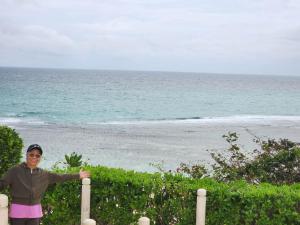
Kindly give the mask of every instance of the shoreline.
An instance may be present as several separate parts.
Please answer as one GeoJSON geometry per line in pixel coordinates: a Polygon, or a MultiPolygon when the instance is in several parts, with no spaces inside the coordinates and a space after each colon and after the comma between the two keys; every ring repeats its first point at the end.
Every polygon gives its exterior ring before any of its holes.
{"type": "Polygon", "coordinates": [[[16,130],[24,141],[25,149],[29,144],[36,143],[41,145],[45,152],[41,167],[47,168],[51,168],[55,162],[64,160],[64,155],[74,152],[82,154],[84,160],[90,159],[88,162],[93,165],[101,165],[139,171],[151,172],[158,171],[149,163],[159,163],[163,161],[165,169],[170,169],[175,170],[181,162],[187,163],[191,162],[195,163],[200,160],[207,164],[212,161],[207,149],[222,151],[229,146],[221,136],[229,132],[236,132],[240,135],[240,139],[239,143],[247,150],[252,150],[258,146],[252,141],[255,135],[263,139],[272,138],[287,138],[296,142],[300,142],[300,121],[280,120],[275,120],[270,122],[260,121],[253,123],[242,122],[230,123],[223,122],[219,123],[199,123],[195,122],[179,123],[164,122],[156,123],[143,123],[105,124],[78,126],[57,125],[53,124],[48,125],[10,124],[6,124],[16,130]]]}

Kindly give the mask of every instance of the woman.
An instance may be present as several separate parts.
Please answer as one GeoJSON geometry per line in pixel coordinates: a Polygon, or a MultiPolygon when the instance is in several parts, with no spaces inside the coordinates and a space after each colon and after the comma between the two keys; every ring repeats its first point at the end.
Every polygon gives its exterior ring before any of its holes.
{"type": "Polygon", "coordinates": [[[12,197],[12,203],[10,207],[9,218],[10,216],[11,225],[39,225],[42,215],[41,199],[46,190],[48,185],[60,182],[64,182],[69,180],[82,179],[90,176],[89,172],[83,171],[82,170],[77,174],[58,174],[49,172],[37,167],[41,159],[43,152],[41,146],[34,144],[28,147],[26,155],[26,162],[9,169],[5,175],[0,180],[0,190],[8,186],[12,197]]]}

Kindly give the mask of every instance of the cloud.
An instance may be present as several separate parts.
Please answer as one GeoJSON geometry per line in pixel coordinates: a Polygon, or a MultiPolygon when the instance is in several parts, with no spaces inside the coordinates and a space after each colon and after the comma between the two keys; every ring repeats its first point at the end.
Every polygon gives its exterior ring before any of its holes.
{"type": "Polygon", "coordinates": [[[159,64],[163,66],[163,64],[176,67],[181,60],[185,62],[187,68],[200,71],[203,67],[197,66],[197,62],[215,61],[228,70],[227,64],[239,64],[244,65],[250,62],[249,66],[255,67],[255,61],[264,61],[266,65],[274,65],[269,67],[270,71],[274,70],[279,61],[286,61],[299,59],[299,48],[300,6],[300,2],[296,0],[245,0],[239,1],[203,0],[199,1],[167,0],[163,1],[157,0],[150,1],[140,0],[88,0],[84,1],[78,0],[28,1],[16,0],[12,1],[5,0],[0,12],[0,47],[7,50],[5,54],[22,52],[23,56],[33,53],[48,56],[42,59],[53,64],[53,57],[60,56],[69,56],[67,65],[73,64],[78,67],[78,62],[83,59],[81,67],[94,67],[99,59],[106,63],[100,66],[113,68],[118,66],[118,62],[127,62],[130,68],[134,68],[134,63],[138,62],[148,68],[159,64]],[[91,62],[95,62],[92,66],[91,62]]]}
{"type": "Polygon", "coordinates": [[[2,26],[0,30],[0,46],[3,48],[17,49],[19,51],[28,52],[32,52],[41,54],[45,53],[46,54],[63,55],[67,53],[74,48],[74,42],[70,38],[63,34],[58,33],[56,30],[35,25],[30,25],[22,27],[14,26],[2,26]]]}

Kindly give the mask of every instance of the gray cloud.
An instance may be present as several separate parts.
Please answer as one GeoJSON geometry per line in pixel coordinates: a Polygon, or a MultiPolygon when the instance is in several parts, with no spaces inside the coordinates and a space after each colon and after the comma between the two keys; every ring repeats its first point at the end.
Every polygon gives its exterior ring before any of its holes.
{"type": "Polygon", "coordinates": [[[0,45],[2,48],[15,49],[19,51],[26,52],[30,53],[31,51],[37,53],[53,54],[57,55],[64,54],[73,48],[74,48],[74,43],[70,38],[65,35],[59,33],[53,29],[47,28],[41,26],[33,25],[21,27],[13,26],[2,26],[0,32],[0,45]]]}
{"type": "MultiPolygon", "coordinates": [[[[5,0],[3,6],[0,10],[0,45],[3,50],[0,56],[21,59],[17,61],[4,63],[22,65],[22,58],[37,53],[44,56],[39,63],[55,66],[57,56],[62,56],[60,67],[64,65],[87,68],[91,67],[125,69],[151,69],[209,71],[214,71],[215,67],[211,65],[210,61],[217,63],[224,72],[247,72],[245,65],[260,73],[261,67],[257,61],[264,62],[268,67],[263,69],[265,73],[274,73],[277,65],[290,71],[292,60],[299,59],[299,53],[300,43],[298,43],[300,22],[300,2],[295,0],[276,0],[210,1],[206,0],[198,1],[167,0],[163,1],[155,0],[151,1],[135,0],[112,0],[106,1],[88,0],[16,1],[5,0]],[[185,66],[178,66],[182,60],[185,66]],[[229,64],[234,66],[228,68],[229,64]]],[[[293,73],[299,74],[296,68],[293,73]]]]}

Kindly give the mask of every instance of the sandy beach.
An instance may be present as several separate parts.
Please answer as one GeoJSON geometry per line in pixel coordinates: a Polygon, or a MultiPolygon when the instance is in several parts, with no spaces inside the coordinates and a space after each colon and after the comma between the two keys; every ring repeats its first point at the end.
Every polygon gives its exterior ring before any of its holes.
{"type": "Polygon", "coordinates": [[[164,162],[165,169],[175,169],[182,162],[196,162],[201,160],[208,164],[211,160],[208,150],[213,150],[223,151],[228,145],[222,137],[222,135],[230,131],[240,134],[240,143],[247,152],[257,147],[252,141],[255,135],[264,139],[271,138],[286,138],[298,142],[300,141],[300,120],[275,120],[273,119],[269,121],[239,121],[233,122],[227,121],[201,122],[201,120],[196,120],[177,122],[164,121],[158,122],[130,123],[116,124],[112,123],[84,126],[41,125],[15,124],[6,124],[15,128],[23,139],[25,146],[34,143],[38,143],[43,147],[45,152],[42,167],[49,168],[56,162],[64,159],[64,154],[68,154],[74,152],[82,154],[84,159],[89,159],[89,163],[96,165],[102,165],[112,167],[117,167],[142,171],[153,171],[157,170],[148,164],[153,163],[164,162]]]}

